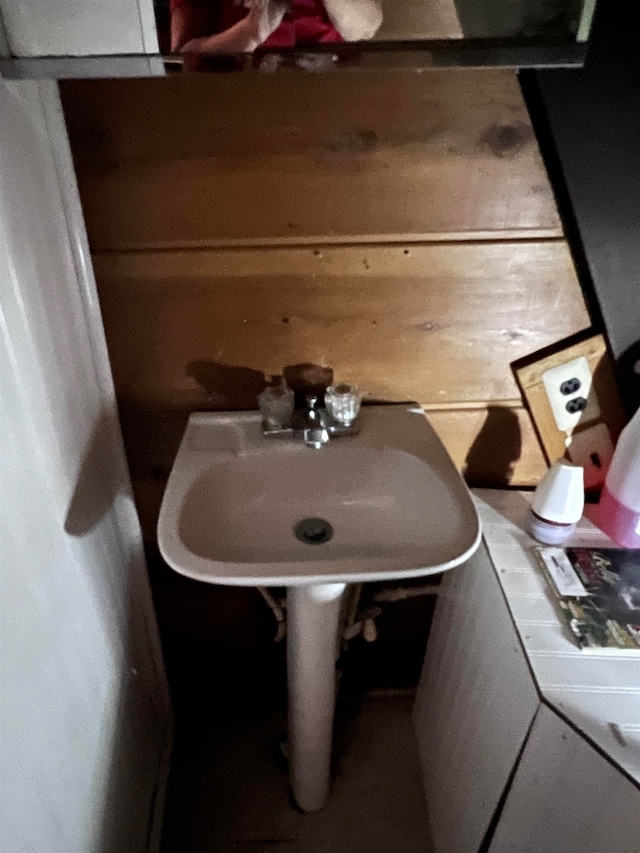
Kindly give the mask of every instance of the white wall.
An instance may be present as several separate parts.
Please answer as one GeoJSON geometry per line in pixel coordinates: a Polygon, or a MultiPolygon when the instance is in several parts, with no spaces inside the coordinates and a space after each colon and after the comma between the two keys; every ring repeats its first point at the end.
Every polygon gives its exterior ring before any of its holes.
{"type": "Polygon", "coordinates": [[[158,53],[158,46],[152,0],[0,0],[0,12],[3,18],[11,53],[20,57],[48,56],[133,54],[158,53]]]}
{"type": "Polygon", "coordinates": [[[4,27],[2,16],[0,10],[0,58],[9,57],[9,48],[8,41],[4,27]]]}
{"type": "Polygon", "coordinates": [[[159,777],[170,734],[170,713],[154,616],[116,414],[114,394],[78,200],[55,83],[0,83],[0,372],[1,376],[0,495],[1,664],[0,697],[0,850],[4,853],[109,853],[140,853],[147,848],[159,777]]]}

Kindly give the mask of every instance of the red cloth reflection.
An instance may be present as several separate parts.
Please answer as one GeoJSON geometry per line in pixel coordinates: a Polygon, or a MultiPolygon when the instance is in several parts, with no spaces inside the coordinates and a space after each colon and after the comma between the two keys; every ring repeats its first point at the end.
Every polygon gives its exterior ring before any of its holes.
{"type": "MultiPolygon", "coordinates": [[[[323,43],[342,43],[343,39],[330,21],[322,2],[318,0],[291,0],[289,7],[280,25],[261,46],[261,49],[279,49],[303,45],[323,43]]],[[[206,9],[208,17],[207,35],[225,31],[245,17],[248,13],[241,0],[171,0],[170,7],[172,12],[177,8],[198,10],[200,14],[206,9]]]]}

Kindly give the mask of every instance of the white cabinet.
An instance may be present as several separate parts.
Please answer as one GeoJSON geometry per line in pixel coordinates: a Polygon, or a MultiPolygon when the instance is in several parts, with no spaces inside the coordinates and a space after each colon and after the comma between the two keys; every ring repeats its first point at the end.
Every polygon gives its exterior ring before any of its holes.
{"type": "MultiPolygon", "coordinates": [[[[562,629],[554,601],[532,551],[536,544],[521,529],[531,496],[507,491],[485,491],[475,494],[486,540],[470,562],[444,575],[416,703],[415,723],[435,853],[610,853],[640,852],[640,655],[628,652],[585,655],[562,629]]],[[[584,521],[576,534],[576,546],[612,546],[595,527],[584,521]]]]}
{"type": "Polygon", "coordinates": [[[489,853],[604,853],[614,850],[618,853],[637,853],[640,848],[640,792],[631,781],[545,705],[541,705],[498,824],[489,853]]]}
{"type": "Polygon", "coordinates": [[[415,722],[432,834],[437,853],[476,853],[484,837],[536,712],[539,700],[527,664],[484,544],[468,563],[447,573],[443,580],[415,709],[415,722]]]}

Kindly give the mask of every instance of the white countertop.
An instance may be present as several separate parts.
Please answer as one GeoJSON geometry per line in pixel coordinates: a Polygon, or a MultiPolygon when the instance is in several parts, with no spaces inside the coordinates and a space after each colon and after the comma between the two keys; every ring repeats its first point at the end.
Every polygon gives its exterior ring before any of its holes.
{"type": "MultiPolygon", "coordinates": [[[[632,651],[582,652],[571,637],[558,612],[555,596],[532,552],[539,544],[523,531],[523,525],[532,494],[518,491],[476,489],[473,493],[482,523],[484,538],[512,616],[540,692],[545,701],[571,722],[632,777],[640,783],[640,653],[632,651]]],[[[588,547],[618,547],[588,520],[583,519],[566,545],[588,547]]]]}

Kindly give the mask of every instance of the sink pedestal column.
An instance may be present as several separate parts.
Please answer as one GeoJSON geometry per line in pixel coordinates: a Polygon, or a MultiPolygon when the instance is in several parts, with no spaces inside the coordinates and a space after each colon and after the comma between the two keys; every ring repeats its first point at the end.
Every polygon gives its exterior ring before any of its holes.
{"type": "Polygon", "coordinates": [[[303,811],[309,812],[321,809],[326,800],[329,786],[336,680],[335,668],[338,646],[338,632],[342,595],[346,587],[345,583],[319,583],[289,587],[287,591],[287,660],[289,705],[288,714],[288,737],[290,749],[290,779],[294,800],[303,811]]]}

